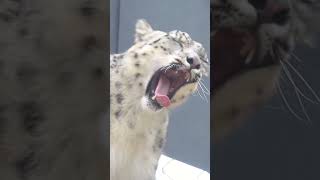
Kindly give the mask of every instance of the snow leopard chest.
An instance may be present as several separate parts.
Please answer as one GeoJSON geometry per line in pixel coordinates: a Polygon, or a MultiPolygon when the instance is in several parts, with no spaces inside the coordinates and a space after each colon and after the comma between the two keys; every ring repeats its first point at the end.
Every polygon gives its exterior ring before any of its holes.
{"type": "MultiPolygon", "coordinates": [[[[131,179],[134,180],[149,180],[154,178],[156,169],[163,145],[164,145],[165,141],[167,125],[167,114],[165,113],[156,117],[151,114],[143,112],[137,112],[136,114],[127,116],[125,114],[111,118],[111,137],[110,152],[111,180],[131,179]]],[[[135,111],[132,109],[123,109],[123,112],[130,111],[135,111]]],[[[111,112],[117,112],[116,109],[111,108],[111,112]]]]}
{"type": "Polygon", "coordinates": [[[123,72],[119,59],[123,57],[122,55],[118,55],[110,57],[111,76],[111,80],[110,103],[111,101],[110,114],[111,121],[110,128],[110,138],[111,142],[110,147],[110,154],[111,180],[120,180],[124,179],[139,180],[149,180],[154,178],[157,165],[161,152],[163,146],[165,142],[166,131],[168,122],[168,114],[167,110],[164,110],[160,113],[149,112],[142,109],[139,98],[134,98],[137,93],[134,91],[139,91],[140,84],[139,81],[131,81],[125,78],[121,75],[123,72]]]}

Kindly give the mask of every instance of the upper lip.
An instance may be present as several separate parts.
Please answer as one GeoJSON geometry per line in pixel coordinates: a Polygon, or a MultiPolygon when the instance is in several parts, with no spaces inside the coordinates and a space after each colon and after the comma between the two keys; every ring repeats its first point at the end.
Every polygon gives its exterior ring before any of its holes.
{"type": "Polygon", "coordinates": [[[250,70],[275,64],[279,62],[279,59],[275,58],[268,50],[261,58],[261,53],[259,45],[259,39],[254,31],[239,30],[239,31],[229,28],[219,28],[214,34],[212,38],[211,36],[213,42],[211,47],[212,47],[214,59],[213,74],[214,72],[214,92],[224,84],[228,80],[236,75],[250,70]]]}

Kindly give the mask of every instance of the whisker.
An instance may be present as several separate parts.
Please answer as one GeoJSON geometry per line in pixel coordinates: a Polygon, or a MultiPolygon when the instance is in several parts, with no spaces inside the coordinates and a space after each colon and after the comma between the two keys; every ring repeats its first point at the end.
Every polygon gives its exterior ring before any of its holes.
{"type": "Polygon", "coordinates": [[[200,93],[198,87],[197,90],[196,90],[198,94],[202,100],[205,100],[201,94],[200,93]]]}
{"type": "Polygon", "coordinates": [[[290,112],[298,119],[302,121],[304,121],[303,118],[302,118],[298,115],[297,115],[289,104],[282,90],[279,82],[277,82],[277,88],[280,94],[280,96],[283,101],[290,112]]]}
{"type": "Polygon", "coordinates": [[[320,99],[317,94],[313,89],[310,84],[306,81],[300,73],[289,61],[285,61],[285,63],[289,65],[291,68],[298,76],[304,83],[305,85],[317,100],[319,103],[320,101],[320,99]]]}
{"type": "MultiPolygon", "coordinates": [[[[295,89],[295,91],[296,91],[303,97],[310,102],[316,104],[318,104],[318,102],[314,101],[303,93],[300,88],[296,85],[290,72],[284,63],[285,62],[279,53],[276,53],[279,57],[282,68],[284,71],[286,75],[286,76],[289,80],[295,89]]],[[[279,47],[281,51],[281,46],[279,46],[279,47]]]]}
{"type": "Polygon", "coordinates": [[[302,62],[302,60],[296,55],[295,55],[292,51],[291,54],[294,58],[292,59],[296,59],[298,62],[302,62]]]}
{"type": "MultiPolygon", "coordinates": [[[[318,102],[313,101],[313,100],[305,95],[304,94],[298,87],[299,86],[295,86],[301,95],[306,99],[311,102],[315,104],[318,104],[320,101],[320,99],[317,94],[312,88],[310,84],[305,80],[301,74],[289,61],[290,60],[284,60],[284,58],[278,53],[276,54],[279,56],[280,60],[281,61],[288,64],[294,71],[304,83],[312,93],[315,98],[316,98],[318,102]]],[[[286,75],[289,75],[291,77],[291,81],[294,82],[290,72],[288,69],[289,68],[286,68],[288,73],[290,73],[286,75]]],[[[281,50],[284,51],[281,46],[278,46],[280,51],[281,50]]],[[[300,59],[296,56],[293,54],[297,59],[302,60],[300,59]]]]}
{"type": "Polygon", "coordinates": [[[210,95],[210,91],[208,89],[202,81],[200,78],[199,83],[201,83],[201,84],[204,88],[205,89],[205,93],[208,95],[210,95]]]}
{"type": "Polygon", "coordinates": [[[208,100],[205,93],[204,92],[202,85],[199,83],[198,84],[202,91],[202,93],[204,97],[206,102],[208,102],[208,100]]]}
{"type": "Polygon", "coordinates": [[[319,103],[313,100],[304,94],[300,89],[295,83],[290,73],[290,72],[282,61],[280,60],[281,65],[285,73],[287,78],[288,78],[291,83],[296,91],[303,97],[310,102],[314,104],[319,104],[319,103]]]}
{"type": "MultiPolygon", "coordinates": [[[[203,100],[207,102],[208,102],[206,95],[203,93],[204,92],[199,90],[198,92],[201,94],[202,93],[203,100]]],[[[201,89],[201,86],[200,87],[201,89]]]]}
{"type": "Polygon", "coordinates": [[[297,96],[300,106],[304,114],[307,119],[308,123],[312,124],[312,122],[310,118],[308,113],[307,112],[303,103],[301,99],[301,97],[295,88],[295,92],[297,96]]]}
{"type": "MultiPolygon", "coordinates": [[[[205,84],[203,79],[200,79],[200,81],[204,86],[205,84]]],[[[210,93],[210,90],[205,86],[206,91],[209,93],[210,93]]]]}
{"type": "Polygon", "coordinates": [[[287,77],[291,82],[294,88],[294,90],[299,102],[299,104],[304,114],[307,119],[308,122],[311,123],[311,120],[306,110],[304,105],[303,104],[300,94],[303,96],[304,96],[304,95],[295,84],[290,74],[285,66],[281,60],[280,59],[281,66],[282,64],[283,70],[284,70],[287,77]]]}

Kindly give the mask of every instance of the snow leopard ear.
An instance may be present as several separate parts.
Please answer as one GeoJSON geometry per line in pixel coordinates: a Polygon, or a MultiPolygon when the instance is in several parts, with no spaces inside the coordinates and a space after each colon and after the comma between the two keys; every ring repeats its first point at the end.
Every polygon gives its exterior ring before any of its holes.
{"type": "Polygon", "coordinates": [[[142,19],[138,20],[136,24],[135,35],[135,43],[142,41],[143,41],[145,36],[150,33],[154,31],[153,30],[151,26],[146,20],[142,19]]]}

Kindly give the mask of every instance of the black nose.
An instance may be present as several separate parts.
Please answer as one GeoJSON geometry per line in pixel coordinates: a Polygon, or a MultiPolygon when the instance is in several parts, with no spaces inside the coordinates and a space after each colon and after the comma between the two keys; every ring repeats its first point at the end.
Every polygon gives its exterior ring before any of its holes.
{"type": "Polygon", "coordinates": [[[200,69],[200,62],[197,58],[191,57],[187,57],[186,61],[187,59],[187,61],[190,65],[190,69],[200,69]]]}
{"type": "Polygon", "coordinates": [[[250,4],[256,8],[258,16],[258,24],[275,23],[273,24],[283,25],[287,23],[289,21],[290,17],[290,10],[288,6],[289,5],[282,4],[276,1],[272,0],[249,0],[250,4]]]}
{"type": "Polygon", "coordinates": [[[194,60],[193,59],[192,57],[187,57],[187,62],[191,65],[192,65],[194,60]]]}
{"type": "Polygon", "coordinates": [[[290,17],[290,12],[288,8],[284,8],[286,9],[279,10],[279,11],[274,13],[272,16],[272,21],[277,24],[280,25],[286,24],[288,21],[290,17]]]}

